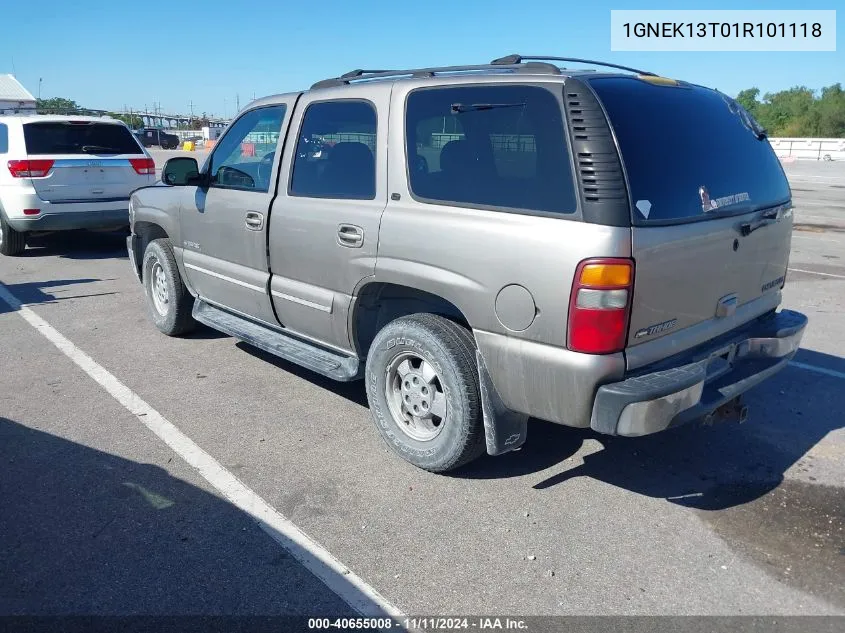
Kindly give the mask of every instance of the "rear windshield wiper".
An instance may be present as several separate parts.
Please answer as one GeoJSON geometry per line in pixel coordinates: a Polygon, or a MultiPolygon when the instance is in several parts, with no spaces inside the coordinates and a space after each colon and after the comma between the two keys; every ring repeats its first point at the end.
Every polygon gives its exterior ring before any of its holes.
{"type": "Polygon", "coordinates": [[[117,154],[121,153],[118,149],[111,147],[102,146],[96,145],[85,145],[81,147],[82,151],[86,153],[106,153],[117,154]]]}
{"type": "Polygon", "coordinates": [[[455,103],[451,105],[451,111],[454,113],[461,113],[473,111],[479,111],[515,107],[522,107],[526,105],[525,103],[485,103],[467,104],[455,103]]]}

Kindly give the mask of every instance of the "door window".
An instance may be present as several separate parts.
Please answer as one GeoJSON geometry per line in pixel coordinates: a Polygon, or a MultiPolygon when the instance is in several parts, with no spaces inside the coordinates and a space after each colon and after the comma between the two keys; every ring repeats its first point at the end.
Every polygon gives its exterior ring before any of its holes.
{"type": "Polygon", "coordinates": [[[406,127],[408,170],[411,190],[415,196],[425,202],[444,201],[453,204],[498,209],[532,210],[555,213],[573,213],[576,209],[576,199],[570,158],[565,137],[561,108],[557,99],[550,91],[537,86],[510,85],[506,86],[475,86],[422,89],[412,92],[407,100],[406,127]]]}
{"type": "Polygon", "coordinates": [[[368,101],[340,100],[312,103],[305,112],[298,139],[290,186],[290,195],[296,196],[371,200],[375,198],[376,182],[375,162],[377,121],[376,109],[368,101]]]}
{"type": "Polygon", "coordinates": [[[273,106],[251,110],[239,118],[217,144],[210,160],[209,172],[212,187],[240,189],[263,192],[269,191],[275,154],[279,141],[280,133],[287,106],[281,104],[273,106]]]}

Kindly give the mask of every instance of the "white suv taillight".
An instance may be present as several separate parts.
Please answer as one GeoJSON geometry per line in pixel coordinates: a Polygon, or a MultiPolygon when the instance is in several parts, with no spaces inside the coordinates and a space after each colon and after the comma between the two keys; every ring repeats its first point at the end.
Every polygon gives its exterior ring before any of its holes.
{"type": "Polygon", "coordinates": [[[8,168],[12,176],[16,178],[37,178],[47,176],[53,166],[54,161],[46,159],[39,159],[37,160],[14,160],[8,161],[8,168]]]}
{"type": "Polygon", "coordinates": [[[130,158],[129,161],[135,171],[140,175],[155,175],[155,161],[151,158],[130,158]]]}
{"type": "Polygon", "coordinates": [[[625,347],[634,279],[634,262],[628,259],[608,258],[596,258],[583,261],[577,267],[573,283],[569,309],[567,345],[570,350],[590,354],[608,354],[622,351],[625,347]]]}

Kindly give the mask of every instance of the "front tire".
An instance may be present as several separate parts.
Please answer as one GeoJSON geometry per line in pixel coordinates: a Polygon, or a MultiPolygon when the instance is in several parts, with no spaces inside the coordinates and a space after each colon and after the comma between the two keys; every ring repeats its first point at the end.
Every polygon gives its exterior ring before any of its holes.
{"type": "Polygon", "coordinates": [[[26,234],[22,232],[17,231],[7,224],[5,217],[0,212],[0,254],[8,256],[13,256],[21,254],[26,249],[26,234]]]}
{"type": "Polygon", "coordinates": [[[143,261],[142,276],[147,306],[151,318],[158,329],[169,336],[177,336],[191,331],[197,325],[191,315],[194,301],[181,278],[169,239],[161,238],[150,242],[145,249],[143,261]]]}
{"type": "Polygon", "coordinates": [[[378,332],[370,348],[366,364],[366,384],[368,400],[375,425],[383,439],[394,452],[413,465],[431,472],[447,472],[468,463],[483,454],[485,446],[477,362],[473,337],[467,329],[445,318],[430,314],[416,314],[394,320],[378,332]]]}

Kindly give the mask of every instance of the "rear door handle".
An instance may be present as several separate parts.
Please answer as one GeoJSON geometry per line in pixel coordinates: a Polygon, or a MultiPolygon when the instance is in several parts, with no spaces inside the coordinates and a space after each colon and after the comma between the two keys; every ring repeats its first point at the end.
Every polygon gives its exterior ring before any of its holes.
{"type": "Polygon", "coordinates": [[[364,237],[364,232],[362,228],[358,226],[349,224],[342,224],[338,226],[337,240],[339,245],[351,248],[359,248],[363,245],[364,237]]]}
{"type": "Polygon", "coordinates": [[[263,215],[260,213],[251,211],[246,213],[245,220],[245,224],[247,229],[257,231],[262,229],[263,225],[263,215]]]}

